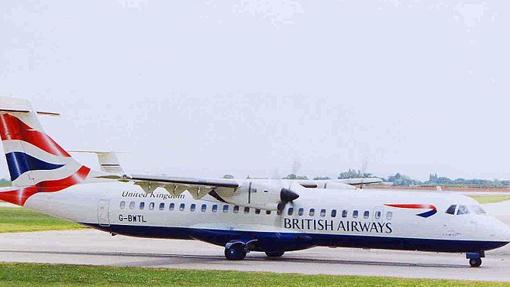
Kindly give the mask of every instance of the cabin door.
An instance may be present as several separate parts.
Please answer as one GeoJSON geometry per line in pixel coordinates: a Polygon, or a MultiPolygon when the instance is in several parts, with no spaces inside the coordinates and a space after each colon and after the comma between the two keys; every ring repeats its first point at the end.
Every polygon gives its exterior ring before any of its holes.
{"type": "Polygon", "coordinates": [[[104,227],[108,227],[110,226],[109,213],[109,200],[103,199],[101,199],[98,204],[97,214],[98,218],[98,222],[99,226],[104,227]]]}

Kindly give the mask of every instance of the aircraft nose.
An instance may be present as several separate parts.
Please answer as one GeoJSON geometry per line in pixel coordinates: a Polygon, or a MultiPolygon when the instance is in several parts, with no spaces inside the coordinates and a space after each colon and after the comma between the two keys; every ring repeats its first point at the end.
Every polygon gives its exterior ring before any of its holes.
{"type": "Polygon", "coordinates": [[[493,224],[494,229],[493,232],[498,241],[506,242],[510,242],[510,226],[496,219],[494,219],[494,226],[493,224]]]}
{"type": "Polygon", "coordinates": [[[509,226],[505,224],[506,230],[505,228],[504,232],[503,239],[504,237],[506,242],[510,242],[510,228],[509,226]]]}

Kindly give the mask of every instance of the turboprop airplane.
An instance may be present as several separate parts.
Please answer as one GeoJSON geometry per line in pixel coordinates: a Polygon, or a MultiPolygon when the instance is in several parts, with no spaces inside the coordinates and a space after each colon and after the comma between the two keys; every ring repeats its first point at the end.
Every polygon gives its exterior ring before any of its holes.
{"type": "Polygon", "coordinates": [[[298,181],[201,179],[139,175],[126,175],[116,161],[108,162],[108,156],[103,159],[103,170],[94,170],[76,161],[71,155],[44,132],[38,120],[38,114],[49,114],[42,112],[35,112],[26,100],[0,98],[0,133],[13,186],[0,190],[0,200],[80,223],[113,234],[153,238],[180,239],[194,239],[225,247],[225,258],[232,260],[243,260],[248,252],[265,252],[268,257],[280,257],[286,252],[319,246],[406,250],[465,253],[472,267],[480,267],[485,251],[505,246],[510,240],[510,229],[500,221],[487,215],[477,202],[465,196],[443,192],[372,190],[353,190],[344,183],[337,188],[325,188],[320,182],[310,188],[298,181]]]}

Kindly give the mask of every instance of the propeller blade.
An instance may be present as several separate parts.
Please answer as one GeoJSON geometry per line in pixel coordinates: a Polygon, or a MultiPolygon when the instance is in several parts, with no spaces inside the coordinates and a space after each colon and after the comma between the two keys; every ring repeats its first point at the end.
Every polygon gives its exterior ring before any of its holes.
{"type": "Polygon", "coordinates": [[[279,214],[281,214],[287,203],[291,203],[298,198],[299,198],[299,195],[293,191],[289,189],[285,188],[282,188],[280,194],[280,200],[281,200],[277,207],[279,214]]]}
{"type": "Polygon", "coordinates": [[[284,203],[291,202],[299,198],[299,195],[290,189],[283,188],[281,189],[280,198],[281,202],[284,203]]]}

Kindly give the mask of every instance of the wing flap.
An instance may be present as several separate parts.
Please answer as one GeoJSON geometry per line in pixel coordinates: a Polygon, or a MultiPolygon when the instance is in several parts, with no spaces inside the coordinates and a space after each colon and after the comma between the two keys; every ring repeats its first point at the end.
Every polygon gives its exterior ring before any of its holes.
{"type": "Polygon", "coordinates": [[[219,198],[233,196],[239,185],[239,184],[232,180],[199,179],[175,177],[152,176],[138,175],[117,177],[109,175],[102,178],[116,179],[123,182],[130,181],[139,186],[147,193],[152,193],[158,188],[163,188],[172,196],[177,197],[187,191],[195,199],[200,199],[209,194],[215,198],[219,198]]]}

